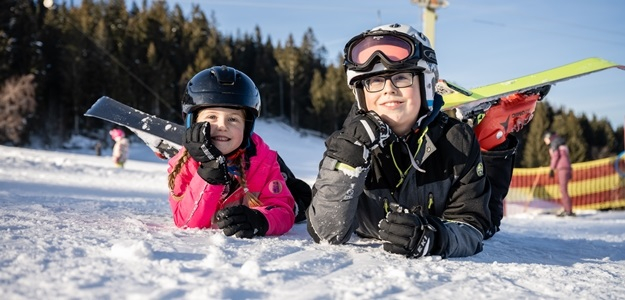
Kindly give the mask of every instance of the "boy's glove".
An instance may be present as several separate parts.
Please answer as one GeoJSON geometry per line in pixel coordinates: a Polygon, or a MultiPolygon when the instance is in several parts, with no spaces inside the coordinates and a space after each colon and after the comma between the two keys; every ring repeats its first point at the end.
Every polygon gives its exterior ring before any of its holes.
{"type": "Polygon", "coordinates": [[[264,215],[260,211],[252,209],[243,205],[231,206],[218,211],[216,214],[216,223],[219,228],[222,229],[226,236],[230,236],[234,235],[239,238],[251,238],[256,235],[260,236],[264,236],[268,229],[268,222],[264,215]]]}
{"type": "Polygon", "coordinates": [[[549,173],[549,177],[552,178],[554,178],[555,174],[554,169],[550,169],[549,173]]]}
{"type": "Polygon", "coordinates": [[[326,155],[352,167],[363,167],[369,163],[370,156],[370,152],[379,147],[384,147],[387,143],[388,138],[395,136],[389,126],[373,111],[364,112],[360,110],[353,119],[337,134],[332,135],[326,142],[327,151],[326,155]]]}
{"type": "Polygon", "coordinates": [[[186,129],[183,145],[193,159],[200,163],[200,167],[198,169],[198,174],[206,181],[211,184],[229,184],[231,180],[227,170],[226,160],[222,153],[211,143],[210,132],[210,125],[206,122],[199,122],[186,129]]]}
{"type": "Polygon", "coordinates": [[[410,258],[417,258],[433,254],[439,255],[444,252],[443,245],[444,240],[443,236],[446,232],[441,220],[436,217],[430,216],[425,216],[403,209],[399,209],[388,213],[385,219],[381,220],[379,224],[380,230],[380,238],[388,242],[384,244],[384,250],[388,252],[404,255],[410,258]]]}

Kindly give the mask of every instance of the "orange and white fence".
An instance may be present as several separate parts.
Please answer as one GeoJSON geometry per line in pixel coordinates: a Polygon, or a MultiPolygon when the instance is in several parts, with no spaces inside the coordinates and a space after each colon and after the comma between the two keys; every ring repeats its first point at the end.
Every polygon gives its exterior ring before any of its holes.
{"type": "MultiPolygon", "coordinates": [[[[621,208],[625,208],[625,157],[624,152],[617,156],[587,162],[572,164],[573,175],[568,187],[574,210],[599,210],[621,208]]],[[[534,206],[533,203],[546,203],[551,205],[542,205],[543,208],[558,208],[561,196],[558,184],[557,177],[549,178],[549,167],[542,167],[538,168],[514,168],[510,189],[506,198],[506,208],[508,213],[514,213],[508,208],[515,207],[514,212],[518,212],[519,208],[525,211],[534,206]]]]}

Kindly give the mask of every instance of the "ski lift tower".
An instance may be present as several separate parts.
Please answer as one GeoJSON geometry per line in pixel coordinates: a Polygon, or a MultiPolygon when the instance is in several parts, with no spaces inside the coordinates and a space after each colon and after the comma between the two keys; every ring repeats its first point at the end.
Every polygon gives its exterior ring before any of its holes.
{"type": "Polygon", "coordinates": [[[436,9],[443,8],[449,5],[446,0],[411,0],[411,2],[423,8],[423,22],[422,29],[424,34],[429,38],[432,48],[435,48],[435,23],[437,18],[436,9]]]}

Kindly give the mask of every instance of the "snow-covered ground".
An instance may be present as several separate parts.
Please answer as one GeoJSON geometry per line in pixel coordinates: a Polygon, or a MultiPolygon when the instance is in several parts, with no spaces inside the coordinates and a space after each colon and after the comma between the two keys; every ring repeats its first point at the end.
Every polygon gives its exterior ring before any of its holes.
{"type": "MultiPolygon", "coordinates": [[[[230,238],[215,230],[181,230],[173,225],[167,200],[166,163],[157,161],[145,146],[133,142],[131,159],[125,169],[116,169],[110,159],[110,149],[104,149],[105,156],[97,157],[91,149],[81,154],[0,146],[0,299],[380,299],[625,299],[625,211],[596,212],[582,210],[576,218],[557,218],[551,215],[517,214],[503,218],[503,231],[485,243],[484,251],[472,257],[445,259],[428,257],[416,260],[386,253],[379,242],[353,238],[349,245],[337,246],[313,243],[306,232],[305,224],[298,224],[285,236],[248,239],[230,238]]],[[[273,148],[277,149],[296,174],[312,184],[323,149],[323,139],[310,136],[302,136],[283,124],[260,121],[255,128],[273,148]]]]}

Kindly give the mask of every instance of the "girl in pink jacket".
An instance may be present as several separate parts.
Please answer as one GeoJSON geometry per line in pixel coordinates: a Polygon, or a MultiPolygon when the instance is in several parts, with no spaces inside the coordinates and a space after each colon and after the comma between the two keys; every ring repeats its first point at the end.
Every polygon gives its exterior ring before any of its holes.
{"type": "Polygon", "coordinates": [[[551,132],[546,132],[543,137],[545,144],[549,146],[550,164],[550,171],[549,175],[552,179],[557,172],[557,176],[561,194],[561,199],[563,210],[556,214],[560,217],[567,216],[576,216],[572,209],[572,201],[568,192],[568,184],[572,177],[572,167],[570,159],[569,150],[563,138],[551,132]]]}
{"type": "Polygon", "coordinates": [[[125,135],[124,131],[118,128],[114,128],[109,131],[110,136],[115,142],[112,153],[112,159],[116,166],[120,168],[123,168],[126,161],[127,161],[129,153],[129,142],[125,135]]]}
{"type": "Polygon", "coordinates": [[[231,67],[221,66],[209,68],[196,74],[188,83],[182,102],[182,108],[187,128],[181,151],[169,161],[169,199],[175,224],[180,228],[221,228],[225,235],[246,238],[268,235],[281,235],[290,230],[294,223],[294,200],[281,174],[276,153],[253,131],[254,123],[259,114],[260,100],[258,89],[247,75],[231,67]]]}

